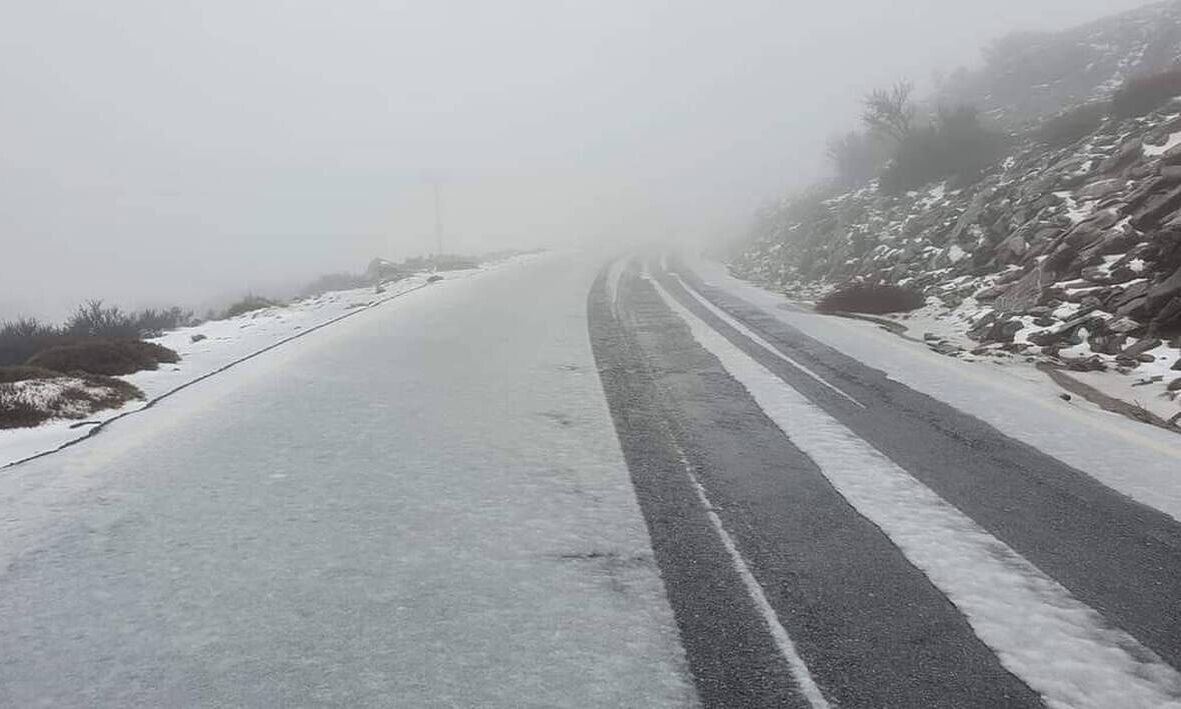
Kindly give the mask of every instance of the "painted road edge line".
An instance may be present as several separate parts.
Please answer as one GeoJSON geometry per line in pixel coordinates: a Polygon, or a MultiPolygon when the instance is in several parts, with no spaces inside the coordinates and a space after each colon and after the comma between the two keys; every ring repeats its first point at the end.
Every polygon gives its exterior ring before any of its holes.
{"type": "Polygon", "coordinates": [[[962,612],[979,638],[995,652],[1003,665],[1056,707],[1095,707],[1126,706],[1181,707],[1181,674],[1125,632],[1109,624],[1100,614],[1071,596],[1068,591],[861,439],[676,301],[656,280],[649,279],[668,307],[684,321],[696,341],[720,360],[725,370],[747,390],[771,420],[810,458],[856,511],[881,529],[900,550],[962,612]]]}
{"type": "Polygon", "coordinates": [[[742,581],[747,592],[766,624],[777,648],[788,663],[800,692],[814,709],[829,709],[830,705],[822,693],[766,596],[766,592],[753,574],[748,563],[731,537],[682,449],[674,443],[681,463],[689,477],[696,494],[710,521],[728,553],[735,569],[742,581]]]}
{"type": "Polygon", "coordinates": [[[861,408],[866,409],[866,405],[796,360],[785,354],[757,333],[722,309],[716,306],[684,281],[679,274],[669,273],[682,286],[687,293],[720,319],[773,355],[797,369],[840,396],[861,408]]]}

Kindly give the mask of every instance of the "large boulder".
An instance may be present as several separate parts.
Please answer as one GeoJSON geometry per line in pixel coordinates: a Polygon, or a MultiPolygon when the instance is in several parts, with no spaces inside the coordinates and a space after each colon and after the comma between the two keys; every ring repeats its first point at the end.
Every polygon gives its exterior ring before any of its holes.
{"type": "Polygon", "coordinates": [[[996,298],[995,307],[998,311],[1006,313],[1023,313],[1037,305],[1041,294],[1043,274],[1040,268],[1035,268],[1008,287],[996,298]]]}
{"type": "Polygon", "coordinates": [[[1170,276],[1158,282],[1149,288],[1147,295],[1150,301],[1155,302],[1170,298],[1181,293],[1181,266],[1179,266],[1170,276]]]}
{"type": "Polygon", "coordinates": [[[1160,158],[1163,165],[1181,165],[1181,145],[1177,145],[1172,147],[1163,153],[1160,158]]]}
{"type": "Polygon", "coordinates": [[[1181,296],[1176,296],[1157,309],[1154,315],[1150,326],[1157,331],[1175,331],[1181,327],[1181,296]]]}
{"type": "Polygon", "coordinates": [[[1130,223],[1134,228],[1144,231],[1159,225],[1164,222],[1181,208],[1181,185],[1149,195],[1139,208],[1132,212],[1130,223]]]}
{"type": "Polygon", "coordinates": [[[1124,189],[1127,184],[1125,180],[1117,178],[1110,178],[1089,183],[1077,190],[1075,194],[1081,200],[1093,199],[1092,200],[1102,199],[1120,191],[1124,189]]]}
{"type": "Polygon", "coordinates": [[[1124,349],[1120,354],[1125,357],[1132,359],[1138,359],[1150,351],[1160,346],[1162,342],[1159,338],[1151,337],[1143,337],[1124,349]]]}

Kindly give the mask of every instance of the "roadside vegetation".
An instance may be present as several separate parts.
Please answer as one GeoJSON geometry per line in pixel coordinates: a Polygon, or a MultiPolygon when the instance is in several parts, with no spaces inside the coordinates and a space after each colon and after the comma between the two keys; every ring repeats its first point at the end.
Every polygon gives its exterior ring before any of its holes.
{"type": "Polygon", "coordinates": [[[816,304],[816,311],[824,313],[849,313],[882,314],[913,311],[925,305],[922,293],[894,285],[862,283],[858,282],[843,287],[828,294],[816,304]]]}
{"type": "Polygon", "coordinates": [[[238,301],[229,306],[217,319],[229,319],[237,316],[275,306],[282,305],[278,302],[261,296],[249,294],[238,301]]]}
{"type": "Polygon", "coordinates": [[[887,195],[898,195],[941,180],[950,180],[955,187],[973,184],[1001,159],[1017,141],[1028,138],[1052,148],[1066,147],[1096,132],[1107,119],[1121,120],[1145,116],[1181,94],[1181,67],[1129,79],[1107,101],[1094,101],[1065,109],[1021,134],[1007,134],[987,123],[973,104],[938,105],[924,113],[913,97],[913,85],[906,81],[869,92],[863,99],[862,129],[831,137],[825,150],[835,174],[833,189],[850,189],[878,180],[879,191],[887,195]]]}
{"type": "MultiPolygon", "coordinates": [[[[0,322],[0,367],[23,365],[44,353],[66,350],[71,356],[68,360],[61,354],[52,355],[80,370],[97,374],[110,374],[90,368],[89,358],[78,353],[78,349],[90,351],[97,361],[110,358],[112,351],[120,351],[124,357],[136,360],[142,364],[138,369],[152,369],[161,362],[175,362],[175,352],[170,355],[155,350],[158,346],[142,342],[143,338],[156,337],[165,331],[197,324],[192,312],[178,308],[162,309],[147,309],[137,312],[126,312],[115,306],[107,306],[97,299],[81,305],[62,325],[55,325],[32,318],[22,318],[12,321],[0,322]]],[[[100,368],[104,366],[100,363],[93,366],[100,368]]]]}
{"type": "Polygon", "coordinates": [[[930,328],[922,334],[931,349],[945,356],[1035,362],[1049,368],[1123,375],[1100,380],[1119,398],[1132,386],[1142,407],[1176,430],[1181,417],[1181,221],[1181,61],[1181,37],[1175,31],[1181,6],[1161,3],[1138,12],[1139,21],[1107,21],[1062,34],[1014,36],[996,44],[980,68],[934,76],[932,97],[916,100],[906,81],[865,94],[858,127],[827,141],[833,176],[761,209],[752,219],[748,239],[733,244],[730,266],[736,275],[767,284],[794,298],[817,302],[818,311],[881,314],[922,308],[923,316],[907,326],[930,328]]]}
{"type": "Polygon", "coordinates": [[[45,370],[35,373],[28,368],[0,368],[0,378],[11,374],[5,369],[25,369],[17,375],[27,377],[13,382],[0,381],[0,429],[7,429],[37,426],[52,418],[82,419],[95,412],[119,407],[129,401],[143,399],[143,393],[132,384],[116,378],[84,374],[66,375],[45,370]]]}
{"type": "Polygon", "coordinates": [[[29,317],[0,323],[0,429],[38,425],[51,418],[79,419],[102,409],[114,408],[143,395],[136,387],[115,377],[178,362],[180,357],[174,351],[143,339],[157,336],[165,331],[197,323],[191,312],[180,308],[152,309],[128,312],[93,299],[83,304],[63,324],[55,325],[29,317]]]}
{"type": "Polygon", "coordinates": [[[974,105],[938,106],[929,116],[922,116],[913,97],[913,85],[902,80],[891,87],[872,91],[863,98],[862,129],[830,139],[826,151],[835,171],[838,185],[846,188],[858,186],[876,178],[883,193],[896,196],[942,178],[965,184],[972,182],[1004,154],[1008,141],[1002,133],[985,125],[974,105]]]}
{"type": "Polygon", "coordinates": [[[1064,111],[1044,121],[1035,131],[1034,139],[1051,148],[1063,148],[1075,143],[1098,130],[1108,114],[1108,105],[1102,102],[1091,102],[1064,111]]]}
{"type": "Polygon", "coordinates": [[[1175,68],[1165,71],[1131,78],[1116,92],[1111,101],[1109,113],[1116,118],[1129,118],[1143,116],[1162,107],[1173,98],[1181,95],[1181,68],[1175,68]]]}
{"type": "MultiPolygon", "coordinates": [[[[970,103],[929,106],[915,100],[912,85],[905,81],[867,93],[862,100],[861,128],[829,139],[826,151],[835,177],[803,191],[755,216],[751,232],[770,235],[792,250],[794,278],[823,278],[839,286],[820,307],[851,312],[895,312],[922,306],[921,299],[856,283],[841,288],[846,279],[862,278],[869,283],[896,281],[912,271],[912,264],[870,273],[847,266],[871,258],[878,240],[873,221],[900,204],[912,208],[922,192],[943,182],[947,192],[974,189],[1004,171],[1005,158],[1084,146],[1092,136],[1116,132],[1120,125],[1132,124],[1176,101],[1181,94],[1181,66],[1129,78],[1105,99],[1076,104],[1040,120],[1027,121],[1007,131],[984,116],[970,103]],[[831,248],[832,243],[845,243],[839,251],[831,248]]],[[[974,239],[986,232],[957,229],[955,222],[948,222],[933,247],[950,253],[939,265],[948,266],[967,252],[976,252],[974,239]],[[949,236],[959,238],[958,252],[947,244],[949,236]]],[[[915,231],[933,226],[938,220],[916,219],[906,227],[915,231]]],[[[1059,250],[1047,262],[1072,261],[1074,254],[1059,250]]],[[[973,267],[986,268],[989,251],[980,249],[978,263],[969,261],[973,267]]],[[[1009,230],[988,236],[995,245],[1013,234],[1009,230]]],[[[1157,258],[1166,276],[1172,267],[1170,258],[1157,258]]],[[[1028,241],[1008,241],[1011,248],[1029,250],[1028,241]]],[[[977,211],[1001,210],[1004,206],[981,203],[977,211]]],[[[945,190],[934,190],[928,199],[941,200],[945,190]]],[[[1112,152],[1109,162],[1119,169],[1112,152]]]]}
{"type": "Polygon", "coordinates": [[[156,370],[160,364],[178,363],[179,357],[174,351],[157,344],[135,339],[78,338],[49,348],[36,354],[27,361],[27,366],[65,373],[84,373],[111,376],[125,375],[144,370],[156,370]]]}
{"type": "MultiPolygon", "coordinates": [[[[0,429],[35,426],[51,418],[78,419],[144,396],[134,385],[116,378],[180,361],[177,352],[148,340],[175,329],[194,326],[208,320],[226,320],[285,304],[250,292],[224,309],[199,318],[191,311],[176,307],[127,311],[99,300],[86,301],[63,322],[55,324],[28,317],[0,322],[0,429]]],[[[423,271],[442,271],[478,267],[482,259],[453,255],[408,258],[399,264],[375,258],[363,274],[335,273],[319,277],[300,292],[305,298],[328,292],[373,287],[423,271]]],[[[194,342],[206,337],[202,333],[191,335],[194,342]]]]}

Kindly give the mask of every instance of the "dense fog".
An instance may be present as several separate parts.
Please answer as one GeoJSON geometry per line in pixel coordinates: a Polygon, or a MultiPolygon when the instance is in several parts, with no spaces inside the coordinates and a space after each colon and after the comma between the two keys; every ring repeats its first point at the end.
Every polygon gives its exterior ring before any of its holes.
{"type": "Polygon", "coordinates": [[[1003,0],[969,3],[928,0],[797,2],[448,2],[161,2],[130,0],[91,2],[8,3],[0,27],[0,130],[5,138],[0,174],[0,319],[25,314],[58,319],[83,298],[99,297],[131,307],[178,304],[199,309],[248,292],[283,293],[322,273],[361,269],[372,256],[402,258],[435,250],[434,190],[441,196],[445,252],[722,236],[741,230],[758,204],[814,179],[824,168],[824,138],[855,126],[863,93],[905,77],[926,90],[933,76],[977,61],[981,45],[1012,30],[1061,28],[1142,3],[1135,0],[1003,0]]]}

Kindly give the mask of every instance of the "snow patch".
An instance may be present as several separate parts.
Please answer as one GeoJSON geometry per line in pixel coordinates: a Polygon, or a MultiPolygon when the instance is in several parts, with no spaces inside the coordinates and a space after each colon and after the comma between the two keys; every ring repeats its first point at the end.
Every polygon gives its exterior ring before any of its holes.
{"type": "Polygon", "coordinates": [[[1174,147],[1181,145],[1181,130],[1170,134],[1168,138],[1164,144],[1158,146],[1152,145],[1143,145],[1143,153],[1147,156],[1158,156],[1163,154],[1174,147]]]}

